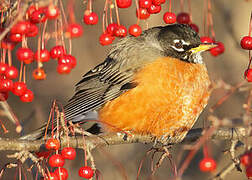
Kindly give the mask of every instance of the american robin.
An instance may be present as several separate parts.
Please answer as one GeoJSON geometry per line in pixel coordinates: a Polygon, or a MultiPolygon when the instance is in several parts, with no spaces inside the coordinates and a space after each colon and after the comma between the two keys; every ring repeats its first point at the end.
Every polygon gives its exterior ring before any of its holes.
{"type": "MultiPolygon", "coordinates": [[[[201,53],[215,46],[211,44],[201,44],[198,34],[191,29],[188,25],[175,24],[162,27],[157,27],[151,28],[145,31],[138,37],[129,36],[120,40],[113,47],[105,61],[86,73],[81,81],[76,84],[76,92],[64,108],[66,119],[74,122],[79,122],[94,118],[99,120],[103,131],[127,131],[138,134],[148,134],[159,138],[171,138],[173,143],[181,141],[192,127],[200,114],[206,105],[210,95],[210,81],[206,67],[202,59],[201,53]]],[[[40,136],[43,128],[33,133],[22,138],[24,139],[33,139],[40,136]]]]}

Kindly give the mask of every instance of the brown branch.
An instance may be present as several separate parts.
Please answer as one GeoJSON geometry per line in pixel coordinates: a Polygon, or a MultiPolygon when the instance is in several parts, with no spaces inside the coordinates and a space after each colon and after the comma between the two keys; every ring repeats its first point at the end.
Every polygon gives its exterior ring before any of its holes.
{"type": "MultiPolygon", "coordinates": [[[[126,139],[125,133],[108,133],[106,134],[102,134],[98,136],[93,136],[85,137],[86,147],[91,150],[96,148],[100,146],[106,146],[122,144],[141,143],[147,144],[155,142],[155,138],[151,136],[145,135],[128,135],[126,139]]],[[[0,151],[6,150],[19,151],[39,151],[40,147],[44,144],[44,140],[31,141],[15,139],[0,138],[0,151]]],[[[238,128],[221,128],[216,130],[213,134],[212,138],[215,139],[224,140],[237,139],[241,139],[247,136],[245,128],[240,127],[238,128]]],[[[68,147],[68,142],[71,147],[79,148],[83,148],[83,140],[82,135],[78,137],[69,137],[69,140],[67,140],[67,137],[61,137],[61,147],[68,147]]],[[[189,144],[199,139],[202,135],[203,129],[198,128],[198,129],[191,129],[185,139],[180,143],[185,144],[189,144]]],[[[172,142],[172,140],[169,141],[172,142]]]]}

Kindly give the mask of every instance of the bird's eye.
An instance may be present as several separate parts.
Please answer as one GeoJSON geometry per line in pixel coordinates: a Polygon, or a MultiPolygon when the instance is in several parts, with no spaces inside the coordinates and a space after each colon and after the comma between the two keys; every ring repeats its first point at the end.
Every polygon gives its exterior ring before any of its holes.
{"type": "Polygon", "coordinates": [[[181,41],[177,42],[176,41],[175,46],[178,50],[179,49],[183,48],[183,45],[181,41]]]}
{"type": "Polygon", "coordinates": [[[183,52],[184,50],[184,45],[188,44],[182,40],[179,40],[177,39],[172,42],[175,43],[171,46],[173,49],[179,52],[183,52]]]}

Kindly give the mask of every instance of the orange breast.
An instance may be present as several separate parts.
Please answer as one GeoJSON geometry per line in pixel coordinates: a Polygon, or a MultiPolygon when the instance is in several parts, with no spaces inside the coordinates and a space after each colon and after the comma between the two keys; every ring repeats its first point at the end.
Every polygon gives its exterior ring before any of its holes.
{"type": "Polygon", "coordinates": [[[186,135],[186,133],[193,125],[201,112],[206,105],[210,94],[209,88],[210,82],[205,65],[199,64],[186,63],[180,60],[169,58],[160,58],[145,67],[136,74],[135,81],[139,85],[133,89],[126,92],[112,101],[107,102],[103,108],[99,112],[100,121],[104,122],[104,127],[106,131],[118,131],[122,130],[127,131],[131,131],[132,133],[149,134],[159,137],[164,136],[171,136],[186,135]]]}

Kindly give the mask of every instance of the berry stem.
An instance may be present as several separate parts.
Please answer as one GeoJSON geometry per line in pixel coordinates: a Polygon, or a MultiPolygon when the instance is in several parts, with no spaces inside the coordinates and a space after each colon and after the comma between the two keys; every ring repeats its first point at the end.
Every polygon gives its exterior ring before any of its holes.
{"type": "Polygon", "coordinates": [[[206,20],[207,16],[206,18],[207,12],[207,7],[206,3],[207,5],[206,1],[208,0],[204,0],[204,2],[203,7],[204,5],[203,10],[203,30],[205,37],[207,34],[207,30],[206,25],[207,27],[206,20]]]}
{"type": "Polygon", "coordinates": [[[251,36],[252,26],[252,13],[251,11],[250,22],[249,27],[249,31],[248,36],[252,37],[251,36]]]}
{"type": "Polygon", "coordinates": [[[112,1],[109,1],[110,5],[109,4],[110,12],[110,23],[113,23],[112,12],[112,8],[114,8],[114,5],[110,2],[112,1]]]}
{"type": "MultiPolygon", "coordinates": [[[[135,1],[137,12],[139,12],[139,5],[137,0],[135,0],[135,1]]],[[[139,15],[138,17],[137,15],[137,25],[139,25],[140,19],[139,15]]]]}
{"type": "Polygon", "coordinates": [[[84,134],[84,132],[82,135],[83,139],[83,143],[84,155],[84,159],[85,163],[84,166],[87,166],[87,158],[86,145],[84,134]]]}
{"type": "Polygon", "coordinates": [[[23,81],[22,80],[22,75],[23,71],[24,63],[22,60],[21,63],[19,75],[19,82],[23,81]]]}
{"type": "Polygon", "coordinates": [[[181,12],[184,12],[184,0],[180,0],[180,6],[181,12]]]}
{"type": "Polygon", "coordinates": [[[92,0],[88,0],[89,10],[91,14],[92,12],[92,0]]]}
{"type": "Polygon", "coordinates": [[[3,55],[2,58],[3,56],[2,61],[4,64],[6,61],[6,49],[3,49],[3,55]]]}
{"type": "MultiPolygon", "coordinates": [[[[55,103],[55,99],[53,102],[53,104],[51,108],[49,116],[45,130],[44,140],[46,140],[47,133],[50,122],[51,118],[53,120],[54,119],[53,115],[55,103]]],[[[52,124],[52,130],[53,128],[53,122],[52,124]]],[[[53,130],[52,132],[52,138],[53,136],[53,130]]]]}
{"type": "Polygon", "coordinates": [[[26,83],[26,71],[25,73],[26,69],[26,66],[24,64],[23,71],[23,82],[26,83]]]}
{"type": "Polygon", "coordinates": [[[191,4],[191,0],[188,0],[188,7],[190,19],[190,22],[189,23],[193,22],[192,21],[192,13],[191,4]]]}
{"type": "Polygon", "coordinates": [[[12,50],[8,49],[8,62],[9,66],[12,66],[12,60],[11,55],[11,51],[12,50]]]}
{"type": "Polygon", "coordinates": [[[171,0],[169,0],[169,11],[170,13],[172,9],[172,5],[171,0]]]}
{"type": "MultiPolygon", "coordinates": [[[[0,119],[0,123],[3,130],[5,134],[9,132],[0,119]]],[[[2,96],[2,95],[1,94],[1,96],[2,96]]]]}
{"type": "Polygon", "coordinates": [[[213,41],[215,41],[215,34],[213,24],[213,20],[211,8],[211,0],[208,0],[208,14],[209,24],[208,25],[210,28],[213,41]]]}
{"type": "Polygon", "coordinates": [[[118,6],[116,0],[113,2],[115,2],[116,16],[117,20],[117,24],[120,26],[119,14],[118,10],[118,6]]]}
{"type": "Polygon", "coordinates": [[[70,22],[75,22],[75,18],[74,9],[75,0],[71,0],[67,1],[69,2],[67,6],[68,8],[69,13],[68,13],[70,18],[70,22]]]}
{"type": "Polygon", "coordinates": [[[102,19],[103,19],[102,23],[103,33],[107,32],[106,31],[107,23],[107,14],[108,4],[108,0],[106,0],[105,3],[103,13],[102,19]],[[106,20],[106,24],[105,22],[106,20]]]}
{"type": "Polygon", "coordinates": [[[208,146],[206,142],[203,146],[203,150],[204,158],[208,158],[209,157],[208,146]]]}
{"type": "Polygon", "coordinates": [[[251,55],[251,51],[249,49],[249,61],[248,68],[246,69],[250,69],[252,59],[251,55]]]}
{"type": "Polygon", "coordinates": [[[108,24],[108,4],[109,4],[108,0],[106,0],[105,3],[107,7],[106,8],[105,19],[105,23],[107,24],[105,24],[107,28],[108,24]]]}
{"type": "Polygon", "coordinates": [[[44,49],[45,49],[45,34],[48,20],[46,18],[46,20],[43,27],[42,36],[41,48],[44,49]]]}
{"type": "Polygon", "coordinates": [[[59,0],[60,7],[63,17],[65,24],[65,26],[68,26],[68,23],[64,9],[64,7],[62,1],[63,0],[59,0]]]}
{"type": "MultiPolygon", "coordinates": [[[[57,114],[57,129],[56,136],[57,140],[59,140],[60,132],[59,134],[60,122],[59,123],[60,116],[59,109],[57,105],[56,105],[55,109],[57,114]]],[[[56,151],[57,155],[59,152],[58,148],[56,151]]],[[[55,102],[56,104],[56,99],[55,102]]]]}

